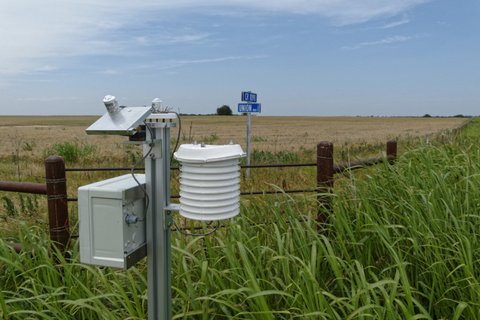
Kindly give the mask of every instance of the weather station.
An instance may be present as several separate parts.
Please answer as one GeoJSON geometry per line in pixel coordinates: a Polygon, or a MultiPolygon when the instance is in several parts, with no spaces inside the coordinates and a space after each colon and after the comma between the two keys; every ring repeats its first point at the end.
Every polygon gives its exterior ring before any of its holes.
{"type": "Polygon", "coordinates": [[[80,258],[82,263],[95,265],[128,269],[147,256],[148,320],[172,319],[171,265],[171,254],[170,233],[173,226],[177,229],[173,215],[176,211],[185,218],[201,221],[216,221],[233,218],[240,213],[240,172],[239,159],[245,155],[240,146],[236,144],[223,145],[187,144],[181,145],[173,155],[180,163],[180,204],[170,202],[170,129],[179,125],[177,141],[179,141],[181,125],[180,116],[164,107],[158,98],[154,99],[151,107],[121,107],[114,96],[105,96],[103,102],[108,112],[86,129],[87,134],[116,135],[128,136],[130,143],[143,144],[143,156],[141,160],[145,166],[145,174],[133,174],[138,163],[132,167],[131,173],[80,187],[78,191],[79,206],[80,258]]]}

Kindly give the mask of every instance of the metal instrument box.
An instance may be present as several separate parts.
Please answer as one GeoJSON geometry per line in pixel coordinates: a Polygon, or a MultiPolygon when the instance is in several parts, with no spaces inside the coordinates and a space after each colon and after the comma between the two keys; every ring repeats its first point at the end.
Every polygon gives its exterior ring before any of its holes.
{"type": "Polygon", "coordinates": [[[145,174],[136,174],[135,176],[139,183],[129,174],[82,186],[78,189],[80,248],[80,259],[82,263],[127,269],[146,256],[145,199],[145,174]]]}

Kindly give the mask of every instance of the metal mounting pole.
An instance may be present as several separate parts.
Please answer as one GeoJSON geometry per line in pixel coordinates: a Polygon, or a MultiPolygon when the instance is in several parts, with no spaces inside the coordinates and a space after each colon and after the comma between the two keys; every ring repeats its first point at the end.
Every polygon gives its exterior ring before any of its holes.
{"type": "MultiPolygon", "coordinates": [[[[248,167],[250,164],[250,151],[251,131],[251,113],[249,112],[247,112],[247,118],[246,137],[246,150],[247,148],[246,155],[246,163],[248,167]]],[[[250,168],[247,168],[246,171],[246,177],[250,177],[250,168]]]]}
{"type": "Polygon", "coordinates": [[[170,212],[164,209],[169,206],[170,196],[169,184],[170,178],[170,157],[169,152],[170,128],[176,125],[171,120],[175,118],[166,116],[172,114],[152,114],[146,119],[147,130],[146,143],[144,147],[144,155],[148,155],[145,160],[146,187],[149,200],[146,220],[147,236],[147,264],[148,302],[148,320],[170,320],[172,316],[171,269],[171,255],[170,232],[171,217],[170,212]]]}

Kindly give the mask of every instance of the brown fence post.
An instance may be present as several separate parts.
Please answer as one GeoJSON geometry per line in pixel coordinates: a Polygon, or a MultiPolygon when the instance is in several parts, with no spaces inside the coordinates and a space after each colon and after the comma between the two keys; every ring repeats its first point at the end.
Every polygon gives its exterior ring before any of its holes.
{"type": "Polygon", "coordinates": [[[66,250],[70,236],[69,231],[68,206],[67,201],[65,164],[63,158],[58,156],[50,156],[45,160],[46,180],[48,204],[49,227],[50,237],[56,244],[58,249],[62,251],[66,250]]]}
{"type": "Polygon", "coordinates": [[[317,187],[318,193],[317,197],[319,205],[317,216],[317,222],[322,223],[322,224],[327,222],[329,216],[332,212],[331,197],[326,193],[330,193],[334,183],[334,174],[333,151],[333,145],[331,142],[323,141],[317,145],[317,187]]]}
{"type": "Polygon", "coordinates": [[[394,164],[397,157],[397,141],[393,140],[391,140],[387,142],[387,149],[386,151],[387,155],[387,159],[388,159],[390,164],[394,164]]]}

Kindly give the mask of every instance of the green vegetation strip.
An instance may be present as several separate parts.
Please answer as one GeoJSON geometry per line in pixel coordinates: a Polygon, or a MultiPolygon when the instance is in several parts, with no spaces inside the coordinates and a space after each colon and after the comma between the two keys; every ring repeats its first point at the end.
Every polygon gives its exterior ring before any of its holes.
{"type": "MultiPolygon", "coordinates": [[[[175,319],[476,319],[480,318],[480,199],[480,152],[477,142],[480,132],[480,122],[476,119],[455,138],[419,145],[404,152],[393,167],[384,163],[357,175],[346,175],[333,195],[334,214],[329,218],[329,224],[319,229],[314,220],[316,209],[311,198],[292,198],[286,195],[269,198],[260,198],[244,203],[241,216],[233,220],[212,236],[195,238],[173,234],[173,271],[172,278],[175,319]]],[[[25,251],[17,255],[5,241],[0,242],[0,319],[146,319],[146,267],[142,264],[126,272],[79,264],[77,243],[72,244],[71,259],[65,259],[57,252],[49,254],[47,237],[39,228],[23,228],[18,236],[25,251]]]]}

